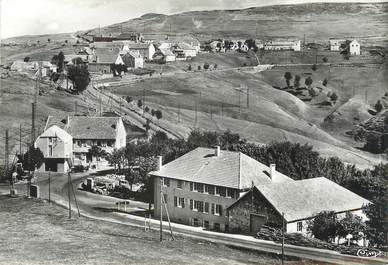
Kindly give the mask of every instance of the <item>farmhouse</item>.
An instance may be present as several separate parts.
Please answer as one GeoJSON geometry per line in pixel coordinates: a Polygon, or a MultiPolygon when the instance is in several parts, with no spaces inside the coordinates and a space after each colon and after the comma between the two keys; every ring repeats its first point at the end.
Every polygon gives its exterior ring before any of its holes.
{"type": "Polygon", "coordinates": [[[351,55],[359,55],[361,54],[360,49],[360,45],[358,41],[357,40],[353,40],[351,41],[347,41],[347,46],[348,54],[351,55]]]}
{"type": "Polygon", "coordinates": [[[330,39],[329,42],[329,47],[330,51],[340,51],[340,48],[342,42],[343,44],[343,40],[334,39],[330,39]]]}
{"type": "Polygon", "coordinates": [[[152,60],[155,53],[155,48],[153,44],[149,43],[132,43],[126,42],[128,43],[125,43],[122,50],[125,51],[131,51],[138,52],[144,59],[145,60],[152,60]]]}
{"type": "Polygon", "coordinates": [[[167,63],[168,62],[174,62],[176,59],[176,57],[174,53],[169,49],[159,49],[161,54],[162,54],[163,58],[163,62],[167,63]]]}
{"type": "Polygon", "coordinates": [[[154,207],[156,216],[160,216],[160,192],[162,188],[169,215],[172,221],[196,226],[202,226],[208,229],[224,231],[228,231],[229,219],[226,213],[227,208],[238,200],[243,192],[249,189],[253,185],[269,184],[271,181],[278,182],[294,182],[290,178],[272,169],[272,179],[271,178],[270,168],[259,162],[240,152],[234,152],[221,150],[217,146],[215,149],[203,148],[198,148],[188,153],[165,165],[162,165],[161,157],[159,157],[158,170],[150,173],[154,178],[154,207]]]}
{"type": "Polygon", "coordinates": [[[366,217],[362,212],[362,207],[370,203],[369,201],[363,198],[339,185],[323,177],[315,178],[284,183],[270,183],[255,186],[248,192],[232,205],[228,208],[229,220],[229,226],[232,231],[236,231],[248,234],[254,234],[258,232],[263,224],[269,224],[276,227],[282,227],[282,214],[284,213],[285,228],[287,233],[296,232],[308,235],[307,226],[307,220],[311,219],[319,213],[323,211],[334,211],[340,219],[344,217],[347,211],[362,217],[365,221],[366,217]]]}
{"type": "Polygon", "coordinates": [[[133,51],[128,51],[128,52],[121,54],[122,59],[124,63],[127,67],[136,69],[137,68],[143,68],[144,59],[143,58],[140,53],[133,51]]]}
{"type": "Polygon", "coordinates": [[[265,43],[264,44],[264,50],[284,50],[301,51],[301,41],[299,40],[272,40],[265,43]]]}
{"type": "Polygon", "coordinates": [[[95,49],[95,54],[92,60],[89,62],[88,69],[90,72],[101,73],[110,73],[111,71],[111,65],[113,64],[120,65],[124,65],[124,62],[122,58],[119,53],[119,52],[118,48],[112,51],[109,49],[95,49]]]}
{"type": "MultiPolygon", "coordinates": [[[[49,140],[44,139],[56,134],[62,138],[60,139],[68,145],[69,140],[72,148],[68,147],[61,156],[69,157],[75,164],[96,163],[97,159],[101,160],[101,164],[104,165],[107,163],[103,158],[92,157],[89,153],[90,148],[95,145],[101,147],[102,150],[110,154],[115,148],[118,149],[126,146],[126,140],[127,134],[122,119],[119,117],[98,117],[76,116],[68,116],[67,118],[63,119],[57,117],[49,116],[47,120],[44,132],[41,136],[38,137],[37,146],[42,150],[49,150],[49,140]],[[38,140],[42,138],[44,140],[38,140]]],[[[62,167],[49,167],[43,169],[46,171],[56,171],[53,169],[62,169],[62,167]]],[[[63,149],[61,146],[59,150],[63,149]]]]}
{"type": "Polygon", "coordinates": [[[73,155],[73,137],[68,133],[64,130],[55,125],[53,125],[45,130],[37,139],[34,144],[35,148],[39,148],[42,152],[44,156],[44,162],[38,170],[39,171],[67,172],[69,170],[69,166],[66,159],[71,159],[73,155]]]}

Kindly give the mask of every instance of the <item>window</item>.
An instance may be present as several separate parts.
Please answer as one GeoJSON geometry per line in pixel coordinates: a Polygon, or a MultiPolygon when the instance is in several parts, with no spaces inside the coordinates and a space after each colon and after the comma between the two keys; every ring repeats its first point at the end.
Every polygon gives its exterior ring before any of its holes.
{"type": "Polygon", "coordinates": [[[198,201],[194,200],[194,210],[199,212],[203,212],[203,203],[202,201],[198,201]]]}
{"type": "Polygon", "coordinates": [[[193,191],[193,184],[194,183],[190,182],[190,191],[193,191]]]}
{"type": "Polygon", "coordinates": [[[207,192],[206,190],[206,192],[212,195],[214,195],[215,191],[215,187],[211,185],[206,185],[207,192]]]}
{"type": "Polygon", "coordinates": [[[179,198],[178,203],[178,207],[185,208],[185,202],[184,198],[179,198]]]}
{"type": "Polygon", "coordinates": [[[204,189],[204,184],[198,183],[194,183],[194,191],[195,191],[203,193],[204,189]]]}
{"type": "Polygon", "coordinates": [[[301,232],[303,227],[302,222],[297,222],[297,231],[300,232],[301,232]]]}
{"type": "Polygon", "coordinates": [[[226,197],[226,188],[224,187],[216,187],[216,193],[215,191],[216,195],[217,195],[221,196],[226,197]]]}
{"type": "Polygon", "coordinates": [[[231,198],[235,198],[235,190],[230,188],[227,188],[227,197],[231,198]]]}
{"type": "Polygon", "coordinates": [[[49,157],[52,157],[53,155],[53,147],[51,144],[49,147],[49,157]]]}
{"type": "Polygon", "coordinates": [[[213,202],[211,205],[211,214],[215,214],[215,205],[213,202]]]}
{"type": "Polygon", "coordinates": [[[205,219],[204,223],[204,227],[205,229],[209,229],[210,227],[209,221],[206,221],[205,219]]]}
{"type": "Polygon", "coordinates": [[[175,195],[174,197],[174,207],[177,207],[178,205],[178,199],[175,195]]]}
{"type": "Polygon", "coordinates": [[[170,187],[170,179],[168,178],[162,178],[163,182],[163,186],[170,187]]]}
{"type": "Polygon", "coordinates": [[[215,216],[216,215],[222,216],[222,206],[218,204],[216,204],[215,212],[215,216]]]}
{"type": "Polygon", "coordinates": [[[204,207],[204,213],[209,213],[209,203],[207,202],[205,202],[204,207]]]}
{"type": "Polygon", "coordinates": [[[196,218],[194,218],[193,220],[193,224],[196,228],[197,227],[201,225],[198,223],[200,223],[198,219],[196,218]]]}
{"type": "Polygon", "coordinates": [[[183,181],[182,180],[178,180],[177,183],[177,188],[182,189],[183,185],[183,181]]]}
{"type": "Polygon", "coordinates": [[[97,146],[101,147],[99,146],[101,146],[101,141],[97,141],[97,146]]]}
{"type": "Polygon", "coordinates": [[[193,201],[194,200],[190,199],[190,210],[193,210],[193,201]]]}

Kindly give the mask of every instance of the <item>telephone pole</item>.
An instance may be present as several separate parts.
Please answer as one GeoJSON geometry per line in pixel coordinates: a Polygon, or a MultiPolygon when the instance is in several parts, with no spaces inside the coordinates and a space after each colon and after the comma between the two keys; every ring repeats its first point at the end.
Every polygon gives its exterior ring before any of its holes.
{"type": "Polygon", "coordinates": [[[163,194],[162,190],[163,184],[163,180],[164,179],[160,178],[160,242],[162,242],[163,238],[163,234],[162,236],[163,230],[163,223],[162,225],[163,217],[163,204],[162,206],[163,200],[163,194]]]}
{"type": "Polygon", "coordinates": [[[9,133],[8,129],[6,129],[5,134],[5,179],[8,180],[9,161],[9,133]]]}
{"type": "Polygon", "coordinates": [[[282,265],[284,264],[284,247],[285,235],[285,231],[284,216],[284,211],[282,214],[282,265]]]}
{"type": "Polygon", "coordinates": [[[76,99],[75,104],[75,116],[77,116],[78,102],[76,99]]]}
{"type": "Polygon", "coordinates": [[[71,184],[71,180],[70,171],[68,173],[68,203],[69,213],[68,218],[71,219],[71,200],[70,202],[71,198],[70,192],[71,186],[70,188],[71,184]]]}

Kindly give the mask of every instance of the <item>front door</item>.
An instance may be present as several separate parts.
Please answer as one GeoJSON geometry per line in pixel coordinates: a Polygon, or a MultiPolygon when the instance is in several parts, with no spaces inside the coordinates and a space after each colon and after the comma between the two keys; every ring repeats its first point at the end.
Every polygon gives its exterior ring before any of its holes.
{"type": "Polygon", "coordinates": [[[256,234],[260,229],[267,221],[267,216],[255,214],[251,214],[250,217],[250,231],[252,234],[256,234]]]}

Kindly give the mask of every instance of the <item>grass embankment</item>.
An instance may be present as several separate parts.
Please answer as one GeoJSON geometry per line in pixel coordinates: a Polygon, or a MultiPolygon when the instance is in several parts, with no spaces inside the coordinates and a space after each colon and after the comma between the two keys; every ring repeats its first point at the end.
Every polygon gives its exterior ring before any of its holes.
{"type": "MultiPolygon", "coordinates": [[[[180,236],[174,241],[159,242],[159,235],[157,231],[146,232],[142,229],[83,218],[68,220],[66,210],[58,206],[39,200],[30,200],[22,197],[12,198],[5,196],[0,196],[0,239],[0,264],[139,264],[254,264],[282,264],[277,257],[250,251],[244,251],[230,248],[223,245],[212,244],[207,242],[189,239],[180,236]]],[[[286,261],[286,264],[317,264],[311,262],[297,261],[286,261]]]]}

